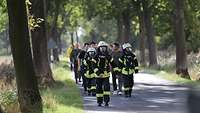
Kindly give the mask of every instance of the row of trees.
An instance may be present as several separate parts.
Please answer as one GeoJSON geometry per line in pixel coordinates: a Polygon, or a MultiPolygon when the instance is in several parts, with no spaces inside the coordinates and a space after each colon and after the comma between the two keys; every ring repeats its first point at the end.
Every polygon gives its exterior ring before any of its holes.
{"type": "Polygon", "coordinates": [[[186,78],[189,78],[189,74],[187,69],[186,32],[185,28],[186,24],[185,19],[185,13],[191,15],[189,14],[195,12],[185,12],[189,9],[186,7],[194,5],[190,0],[175,0],[171,1],[167,0],[151,0],[153,1],[145,0],[125,0],[121,1],[115,0],[104,0],[98,1],[93,0],[88,2],[88,0],[83,0],[83,3],[87,12],[87,17],[90,19],[94,17],[99,16],[103,21],[107,19],[114,19],[116,23],[117,27],[117,41],[122,42],[130,42],[134,35],[139,37],[140,49],[141,64],[145,66],[145,43],[147,42],[148,53],[149,59],[149,65],[154,67],[158,65],[157,58],[157,50],[156,37],[157,35],[161,37],[167,33],[173,34],[172,37],[176,37],[174,39],[176,47],[176,73],[181,75],[186,78]]]}
{"type": "Polygon", "coordinates": [[[56,43],[57,47],[53,49],[53,55],[56,61],[59,61],[59,57],[58,57],[62,50],[61,43],[61,34],[68,30],[72,37],[77,36],[78,20],[81,20],[81,10],[79,1],[54,0],[50,1],[42,0],[8,0],[6,1],[2,0],[2,6],[6,6],[4,3],[8,3],[7,4],[7,7],[3,7],[8,11],[9,23],[9,36],[14,63],[16,74],[17,85],[18,93],[20,108],[22,113],[42,112],[42,103],[38,87],[38,84],[48,86],[53,84],[54,82],[51,69],[49,65],[49,55],[50,53],[47,48],[47,44],[48,40],[53,39],[56,43]]]}
{"type": "MultiPolygon", "coordinates": [[[[9,32],[12,52],[15,66],[19,99],[20,106],[22,113],[35,112],[36,109],[42,111],[41,97],[40,96],[37,84],[44,84],[51,85],[54,81],[49,64],[47,42],[51,37],[56,43],[58,47],[53,49],[53,54],[56,61],[60,61],[58,57],[62,50],[61,44],[62,40],[61,37],[67,40],[70,36],[72,43],[75,36],[79,40],[77,33],[80,27],[84,29],[84,33],[88,40],[92,40],[96,41],[109,39],[111,42],[111,37],[117,41],[122,43],[125,42],[132,42],[133,39],[138,40],[141,60],[141,64],[145,65],[147,60],[145,58],[145,48],[148,47],[149,66],[155,67],[158,65],[157,58],[157,46],[159,45],[157,40],[160,40],[165,43],[159,44],[165,47],[164,44],[169,45],[173,42],[176,46],[176,72],[186,78],[189,78],[189,74],[187,68],[187,46],[186,40],[190,41],[189,43],[197,42],[200,34],[197,29],[199,26],[199,8],[200,0],[195,1],[190,0],[120,0],[53,0],[49,1],[45,0],[32,0],[28,1],[22,0],[7,0],[7,8],[5,4],[5,0],[0,0],[1,11],[5,14],[8,9],[9,23],[9,32]]],[[[0,33],[1,31],[1,26],[6,26],[5,23],[7,23],[6,20],[0,20],[0,33]]],[[[192,48],[192,50],[198,49],[198,44],[192,48]]]]}
{"type": "Polygon", "coordinates": [[[6,15],[3,20],[0,21],[1,22],[2,31],[7,30],[6,26],[9,19],[9,37],[14,63],[16,74],[17,85],[20,108],[22,113],[37,113],[42,112],[42,102],[38,88],[38,84],[48,86],[53,84],[54,82],[51,69],[49,65],[49,61],[48,56],[50,52],[49,52],[47,48],[47,44],[48,40],[52,39],[57,43],[57,47],[53,49],[53,55],[56,61],[60,61],[58,56],[61,52],[61,34],[67,30],[65,29],[69,29],[70,33],[76,32],[77,25],[77,18],[80,17],[79,8],[77,1],[55,0],[50,1],[42,0],[1,0],[0,3],[2,13],[5,14],[8,12],[8,19],[6,15]]]}
{"type": "MultiPolygon", "coordinates": [[[[39,91],[38,86],[36,75],[36,72],[39,77],[39,70],[37,66],[38,62],[38,59],[44,57],[48,58],[46,56],[42,56],[38,58],[35,58],[35,50],[36,51],[38,51],[34,44],[34,40],[37,33],[40,35],[44,36],[44,34],[41,34],[40,30],[30,32],[28,26],[27,8],[28,9],[25,0],[7,0],[8,13],[9,19],[9,31],[11,47],[14,63],[14,65],[16,73],[16,77],[18,93],[18,98],[20,106],[22,113],[35,112],[41,112],[42,110],[42,103],[39,91]],[[32,39],[33,51],[33,56],[32,53],[30,40],[31,39],[32,39]],[[33,37],[29,38],[32,33],[33,37]],[[36,64],[34,69],[34,63],[36,64]]],[[[44,9],[41,9],[41,7],[38,7],[38,11],[39,10],[42,10],[39,12],[44,12],[44,9]]],[[[37,53],[36,54],[42,55],[41,54],[41,52],[37,53]]],[[[42,37],[43,40],[47,37],[42,37]]],[[[33,12],[37,14],[38,16],[38,12],[33,12]]],[[[41,46],[39,43],[38,47],[41,46]]],[[[48,50],[44,51],[42,52],[48,52],[46,51],[48,50]]],[[[44,62],[46,61],[41,61],[44,62]]]]}

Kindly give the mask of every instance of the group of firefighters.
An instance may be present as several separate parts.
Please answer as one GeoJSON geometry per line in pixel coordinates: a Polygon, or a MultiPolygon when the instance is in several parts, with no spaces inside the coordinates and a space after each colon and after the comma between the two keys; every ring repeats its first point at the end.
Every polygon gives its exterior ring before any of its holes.
{"type": "Polygon", "coordinates": [[[79,49],[79,45],[76,45],[70,53],[70,61],[72,65],[74,71],[76,83],[81,82],[81,78],[82,76],[84,91],[89,95],[98,97],[97,98],[97,100],[98,106],[102,106],[103,102],[105,103],[105,106],[109,106],[110,96],[110,84],[109,80],[110,76],[110,71],[112,75],[113,90],[113,94],[123,95],[122,94],[122,85],[123,87],[124,94],[126,98],[131,97],[132,89],[132,88],[134,84],[134,79],[133,77],[134,73],[138,73],[138,62],[132,50],[132,48],[131,44],[127,43],[125,43],[121,46],[117,43],[110,44],[110,45],[103,41],[101,41],[97,44],[94,42],[89,43],[85,43],[82,49],[79,49]],[[118,79],[118,91],[117,88],[117,84],[116,79],[118,79]]]}

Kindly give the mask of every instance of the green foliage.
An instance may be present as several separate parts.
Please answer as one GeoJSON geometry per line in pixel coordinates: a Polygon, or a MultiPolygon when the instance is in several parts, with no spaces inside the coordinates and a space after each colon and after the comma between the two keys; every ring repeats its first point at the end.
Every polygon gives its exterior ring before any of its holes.
{"type": "Polygon", "coordinates": [[[8,107],[14,104],[16,105],[17,103],[17,91],[16,90],[12,91],[14,90],[10,90],[4,91],[4,90],[0,92],[0,104],[3,108],[4,109],[6,110],[10,108],[8,107]]]}
{"type": "Polygon", "coordinates": [[[6,0],[1,0],[0,3],[0,33],[4,31],[6,28],[7,23],[8,25],[8,16],[6,10],[7,12],[6,4],[6,0]]]}
{"type": "Polygon", "coordinates": [[[91,41],[92,35],[92,33],[94,33],[97,39],[97,41],[103,40],[108,42],[112,42],[111,43],[115,41],[117,37],[117,31],[116,27],[117,28],[115,20],[100,20],[102,19],[98,16],[94,18],[89,21],[86,22],[82,24],[82,26],[85,30],[85,34],[84,41],[91,41]]]}
{"type": "Polygon", "coordinates": [[[8,47],[9,47],[8,32],[8,18],[7,11],[6,0],[0,0],[0,55],[3,55],[8,54],[7,51],[8,47]]]}
{"type": "Polygon", "coordinates": [[[28,25],[30,30],[34,30],[39,27],[41,27],[38,25],[44,21],[44,19],[35,17],[35,16],[29,13],[31,11],[28,11],[32,9],[31,8],[32,3],[28,0],[26,0],[27,9],[28,17],[28,25]]]}
{"type": "MultiPolygon", "coordinates": [[[[153,10],[153,22],[155,29],[156,36],[160,37],[159,41],[158,46],[159,49],[163,49],[167,48],[171,45],[175,45],[175,40],[173,32],[174,28],[174,22],[173,18],[174,14],[174,5],[172,1],[166,0],[154,0],[151,2],[151,6],[153,10]]],[[[194,0],[186,0],[185,7],[185,29],[187,45],[188,52],[194,51],[192,52],[198,52],[198,51],[200,47],[200,30],[199,32],[200,24],[200,11],[199,13],[200,7],[200,0],[192,1],[194,0]]]]}
{"type": "Polygon", "coordinates": [[[38,25],[44,21],[44,19],[40,18],[35,18],[32,14],[31,16],[30,14],[28,23],[30,30],[38,29],[36,28],[41,27],[38,25]]]}
{"type": "Polygon", "coordinates": [[[36,28],[41,27],[38,25],[44,21],[44,19],[40,18],[35,18],[32,14],[31,16],[30,14],[28,23],[30,30],[38,29],[36,28]]]}
{"type": "Polygon", "coordinates": [[[54,73],[54,77],[56,80],[56,84],[51,88],[45,89],[41,91],[43,101],[44,109],[44,113],[65,113],[66,111],[69,113],[83,113],[83,101],[80,94],[80,90],[77,87],[75,83],[72,79],[72,77],[71,73],[68,68],[66,59],[62,59],[62,61],[54,67],[53,71],[54,73]]]}
{"type": "Polygon", "coordinates": [[[198,52],[198,51],[200,47],[200,30],[199,32],[200,26],[200,0],[193,1],[191,0],[187,0],[186,5],[187,3],[185,10],[186,27],[185,28],[187,44],[188,51],[198,52]]]}
{"type": "Polygon", "coordinates": [[[11,54],[10,47],[9,37],[7,36],[9,36],[8,33],[8,28],[6,27],[4,28],[6,29],[1,32],[0,33],[0,55],[7,55],[11,54]]]}
{"type": "Polygon", "coordinates": [[[166,49],[167,49],[171,46],[175,46],[175,39],[172,33],[170,32],[166,32],[166,33],[161,35],[162,37],[161,36],[158,43],[157,41],[157,44],[159,48],[157,49],[163,49],[161,50],[166,49]]]}
{"type": "Polygon", "coordinates": [[[186,79],[182,78],[178,75],[170,72],[167,72],[163,70],[148,69],[143,69],[143,72],[146,73],[152,74],[158,77],[163,78],[167,80],[168,80],[181,84],[191,84],[196,82],[194,81],[193,81],[186,79]]]}

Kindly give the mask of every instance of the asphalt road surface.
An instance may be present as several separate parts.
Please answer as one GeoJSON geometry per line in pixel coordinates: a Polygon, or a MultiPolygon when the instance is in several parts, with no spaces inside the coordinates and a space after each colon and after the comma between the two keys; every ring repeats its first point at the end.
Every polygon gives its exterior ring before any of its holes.
{"type": "MultiPolygon", "coordinates": [[[[187,89],[185,86],[179,85],[169,81],[162,79],[150,74],[140,73],[136,75],[135,76],[135,84],[133,90],[132,97],[130,98],[126,98],[122,95],[111,95],[111,100],[109,106],[110,107],[98,107],[96,101],[96,97],[88,96],[86,95],[88,94],[84,94],[81,85],[79,85],[83,97],[84,103],[84,107],[85,113],[188,113],[187,110],[186,98],[187,96],[187,89]]],[[[111,87],[112,89],[112,84],[111,87]]]]}

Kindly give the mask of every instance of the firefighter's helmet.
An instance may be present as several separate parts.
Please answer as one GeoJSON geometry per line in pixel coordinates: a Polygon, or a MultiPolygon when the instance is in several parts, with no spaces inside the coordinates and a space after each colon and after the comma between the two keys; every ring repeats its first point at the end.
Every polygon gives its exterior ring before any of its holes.
{"type": "Polygon", "coordinates": [[[92,47],[88,48],[87,52],[90,57],[94,57],[96,53],[96,49],[92,47]]]}
{"type": "Polygon", "coordinates": [[[126,43],[122,45],[122,49],[131,48],[132,47],[130,43],[126,43]]]}
{"type": "Polygon", "coordinates": [[[102,41],[101,40],[98,44],[98,47],[106,46],[107,48],[108,44],[106,42],[102,41]]]}
{"type": "Polygon", "coordinates": [[[92,47],[88,48],[87,52],[96,52],[96,49],[92,47]]]}

